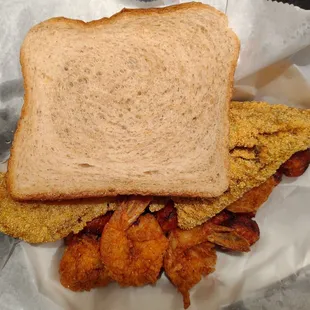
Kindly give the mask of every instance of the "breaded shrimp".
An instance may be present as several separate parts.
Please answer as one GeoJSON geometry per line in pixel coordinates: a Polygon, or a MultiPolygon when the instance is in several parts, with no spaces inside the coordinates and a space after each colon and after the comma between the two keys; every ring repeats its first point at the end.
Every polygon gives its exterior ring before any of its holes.
{"type": "MultiPolygon", "coordinates": [[[[228,228],[232,230],[235,234],[242,238],[246,239],[249,245],[252,245],[259,239],[260,233],[259,227],[254,219],[251,219],[256,215],[252,212],[246,213],[234,213],[224,210],[218,214],[210,220],[210,222],[217,225],[222,225],[217,227],[223,228],[223,226],[228,228]]],[[[226,244],[225,248],[231,250],[237,250],[233,248],[238,244],[226,244]]],[[[243,251],[239,247],[238,251],[243,251]]],[[[210,237],[209,240],[210,242],[210,237]]]]}
{"type": "Polygon", "coordinates": [[[102,261],[106,267],[111,278],[116,281],[122,286],[140,286],[156,282],[163,264],[163,257],[168,246],[168,242],[154,216],[150,214],[140,216],[151,201],[151,198],[145,197],[134,197],[125,202],[123,202],[119,208],[115,211],[110,220],[105,227],[102,234],[100,248],[102,261]]]}
{"type": "MultiPolygon", "coordinates": [[[[217,225],[209,221],[201,225],[190,230],[182,230],[178,228],[170,232],[169,237],[169,246],[164,259],[164,269],[166,274],[171,281],[183,295],[184,308],[187,308],[190,304],[189,290],[200,281],[201,277],[213,272],[216,264],[216,253],[214,248],[214,244],[236,251],[246,252],[250,250],[249,242],[242,236],[236,233],[233,228],[217,225]]],[[[220,216],[219,222],[227,220],[225,216],[220,216]]]]}
{"type": "Polygon", "coordinates": [[[214,247],[214,245],[208,242],[198,243],[202,236],[197,235],[198,231],[194,229],[187,231],[178,228],[170,232],[169,239],[169,246],[164,259],[164,269],[166,274],[170,280],[176,287],[183,296],[184,308],[188,308],[190,304],[189,290],[200,281],[202,275],[206,276],[207,275],[215,270],[216,260],[216,253],[214,247]]]}
{"type": "Polygon", "coordinates": [[[83,230],[83,233],[95,234],[96,235],[101,235],[103,230],[105,226],[109,221],[112,215],[112,214],[111,210],[104,215],[102,215],[96,218],[91,221],[87,222],[87,223],[83,230]]]}
{"type": "Polygon", "coordinates": [[[165,207],[154,214],[156,218],[164,233],[166,233],[177,228],[177,212],[174,206],[174,202],[170,199],[165,205],[165,207]]]}
{"type": "Polygon", "coordinates": [[[111,280],[101,260],[100,253],[100,244],[96,237],[97,236],[86,235],[81,236],[76,236],[73,243],[72,241],[66,249],[60,263],[59,271],[60,275],[60,281],[63,286],[73,291],[81,291],[85,290],[88,291],[95,287],[106,286],[111,280]]]}
{"type": "Polygon", "coordinates": [[[291,158],[284,163],[280,168],[286,176],[291,177],[297,177],[302,175],[307,169],[310,163],[310,148],[306,149],[308,150],[300,151],[291,156],[291,158]]]}
{"type": "Polygon", "coordinates": [[[247,214],[236,214],[234,217],[225,223],[225,226],[229,227],[233,229],[235,233],[244,238],[249,242],[250,246],[257,242],[260,236],[260,232],[259,227],[255,220],[254,220],[247,216],[247,214]]]}
{"type": "Polygon", "coordinates": [[[86,235],[90,234],[91,235],[101,235],[104,227],[112,216],[112,212],[109,211],[104,215],[99,216],[88,222],[87,222],[85,227],[81,231],[76,234],[72,232],[67,236],[64,239],[64,241],[65,245],[69,246],[72,242],[76,242],[79,241],[82,236],[86,234],[86,235]]]}

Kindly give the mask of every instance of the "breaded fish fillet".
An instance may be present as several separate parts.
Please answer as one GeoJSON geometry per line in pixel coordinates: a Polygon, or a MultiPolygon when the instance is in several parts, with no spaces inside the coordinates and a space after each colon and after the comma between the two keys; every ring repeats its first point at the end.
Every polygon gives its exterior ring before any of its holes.
{"type": "Polygon", "coordinates": [[[175,198],[174,200],[178,215],[178,225],[184,229],[189,229],[201,224],[221,211],[226,207],[241,197],[249,190],[260,185],[273,175],[283,162],[287,161],[295,152],[307,149],[310,144],[310,110],[301,110],[282,105],[272,105],[262,102],[232,102],[230,106],[230,181],[229,190],[219,197],[211,199],[187,199],[175,198]]]}
{"type": "Polygon", "coordinates": [[[85,227],[87,222],[107,212],[109,201],[106,199],[93,199],[55,202],[51,203],[33,202],[19,202],[12,200],[6,189],[5,183],[5,174],[1,173],[0,176],[0,231],[13,237],[22,239],[30,243],[50,242],[58,240],[63,238],[73,231],[77,233],[85,227]]]}
{"type": "MultiPolygon", "coordinates": [[[[310,144],[310,110],[301,110],[279,105],[270,105],[266,103],[252,102],[241,103],[232,101],[230,108],[230,189],[221,196],[214,199],[174,199],[178,214],[179,227],[189,229],[204,222],[238,199],[251,189],[260,185],[273,175],[280,166],[296,152],[307,149],[310,144]]],[[[87,222],[116,208],[116,204],[104,199],[74,201],[47,203],[22,203],[14,201],[7,195],[4,179],[4,173],[0,177],[0,231],[31,243],[47,242],[59,240],[66,236],[72,231],[76,233],[84,228],[87,222]]],[[[152,212],[158,210],[165,205],[166,198],[158,199],[150,208],[152,212]]]]}

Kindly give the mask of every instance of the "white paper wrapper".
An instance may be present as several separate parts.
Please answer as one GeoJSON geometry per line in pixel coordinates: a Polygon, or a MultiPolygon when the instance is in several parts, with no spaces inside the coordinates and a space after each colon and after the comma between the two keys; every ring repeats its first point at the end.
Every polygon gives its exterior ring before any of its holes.
{"type": "MultiPolygon", "coordinates": [[[[302,292],[310,286],[306,280],[310,272],[296,273],[310,265],[310,227],[308,223],[310,194],[310,171],[297,179],[285,179],[274,191],[268,201],[260,210],[256,218],[261,230],[261,237],[250,253],[242,255],[231,255],[219,253],[216,272],[201,281],[191,292],[192,309],[218,309],[243,299],[242,305],[238,304],[227,309],[262,309],[306,309],[310,308],[310,301],[306,298],[285,298],[294,292],[294,296],[304,296],[302,292]],[[276,282],[295,274],[293,282],[300,283],[298,289],[294,286],[288,288],[281,281],[279,286],[276,282]]],[[[228,14],[230,25],[239,36],[242,46],[236,74],[235,87],[235,99],[250,100],[263,100],[273,103],[282,103],[297,107],[310,108],[310,13],[292,6],[260,0],[230,0],[227,6],[226,0],[218,1],[202,1],[211,4],[228,14]]],[[[62,242],[33,246],[22,242],[6,267],[0,274],[0,305],[6,304],[6,309],[34,309],[35,304],[37,308],[52,309],[181,309],[183,305],[181,296],[163,275],[155,287],[131,288],[121,289],[116,284],[84,293],[74,293],[65,289],[59,284],[58,267],[63,248],[62,242]],[[16,279],[23,279],[19,283],[16,279]]],[[[52,0],[48,1],[32,0],[24,1],[20,0],[0,1],[0,51],[0,121],[0,146],[2,159],[7,157],[10,141],[22,102],[22,83],[19,65],[19,50],[21,42],[30,27],[41,21],[54,16],[63,16],[81,19],[86,21],[112,15],[124,7],[145,7],[169,5],[186,1],[155,1],[146,3],[133,0],[52,0]]]]}

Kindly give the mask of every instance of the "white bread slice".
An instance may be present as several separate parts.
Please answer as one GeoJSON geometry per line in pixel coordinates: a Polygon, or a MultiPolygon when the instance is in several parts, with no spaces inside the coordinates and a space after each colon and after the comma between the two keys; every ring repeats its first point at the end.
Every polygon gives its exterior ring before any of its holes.
{"type": "Polygon", "coordinates": [[[88,23],[62,18],[51,19],[32,28],[24,40],[21,51],[21,64],[24,78],[25,100],[15,136],[8,168],[7,184],[12,197],[19,200],[78,198],[85,197],[113,196],[121,194],[166,195],[196,197],[212,197],[221,195],[228,188],[228,132],[228,106],[232,93],[233,77],[239,52],[239,41],[228,25],[227,16],[211,7],[197,2],[164,8],[141,10],[125,10],[111,17],[88,23]]]}

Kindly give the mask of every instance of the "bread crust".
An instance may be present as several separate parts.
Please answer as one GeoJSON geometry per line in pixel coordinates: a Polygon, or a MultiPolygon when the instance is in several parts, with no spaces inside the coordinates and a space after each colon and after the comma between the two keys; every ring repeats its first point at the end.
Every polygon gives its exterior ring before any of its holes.
{"type": "MultiPolygon", "coordinates": [[[[29,112],[29,98],[30,86],[29,75],[27,72],[27,61],[24,50],[24,43],[20,52],[20,62],[24,81],[23,83],[25,92],[23,105],[11,149],[11,155],[8,162],[8,172],[6,175],[6,183],[8,191],[15,200],[23,201],[32,200],[56,200],[98,197],[124,195],[150,195],[151,193],[141,188],[138,190],[133,190],[117,191],[112,188],[100,191],[80,191],[73,194],[67,193],[49,193],[48,196],[45,194],[23,194],[15,189],[13,176],[16,172],[15,155],[15,147],[19,139],[19,134],[22,129],[22,122],[29,112]]],[[[105,24],[115,23],[118,19],[125,18],[130,15],[138,16],[142,15],[165,14],[177,11],[185,11],[193,8],[200,9],[205,9],[211,11],[215,14],[222,17],[228,26],[228,20],[226,15],[213,7],[199,2],[191,2],[160,8],[136,9],[129,9],[125,8],[111,17],[87,22],[80,20],[69,19],[64,17],[56,17],[42,22],[32,28],[29,32],[35,32],[42,26],[64,23],[68,26],[86,28],[96,27],[105,24]]],[[[229,28],[235,39],[235,47],[234,60],[229,78],[229,82],[225,106],[226,112],[226,124],[222,125],[229,129],[228,115],[229,113],[229,103],[232,97],[234,75],[239,55],[240,46],[240,42],[236,34],[229,28]]],[[[189,192],[167,191],[163,190],[156,193],[157,196],[197,197],[205,198],[216,197],[221,195],[228,188],[229,178],[227,177],[226,182],[226,186],[212,193],[200,192],[189,192]]],[[[229,148],[228,130],[224,137],[225,138],[223,151],[229,148]]],[[[229,167],[229,154],[227,153],[224,164],[228,175],[229,167]]]]}

